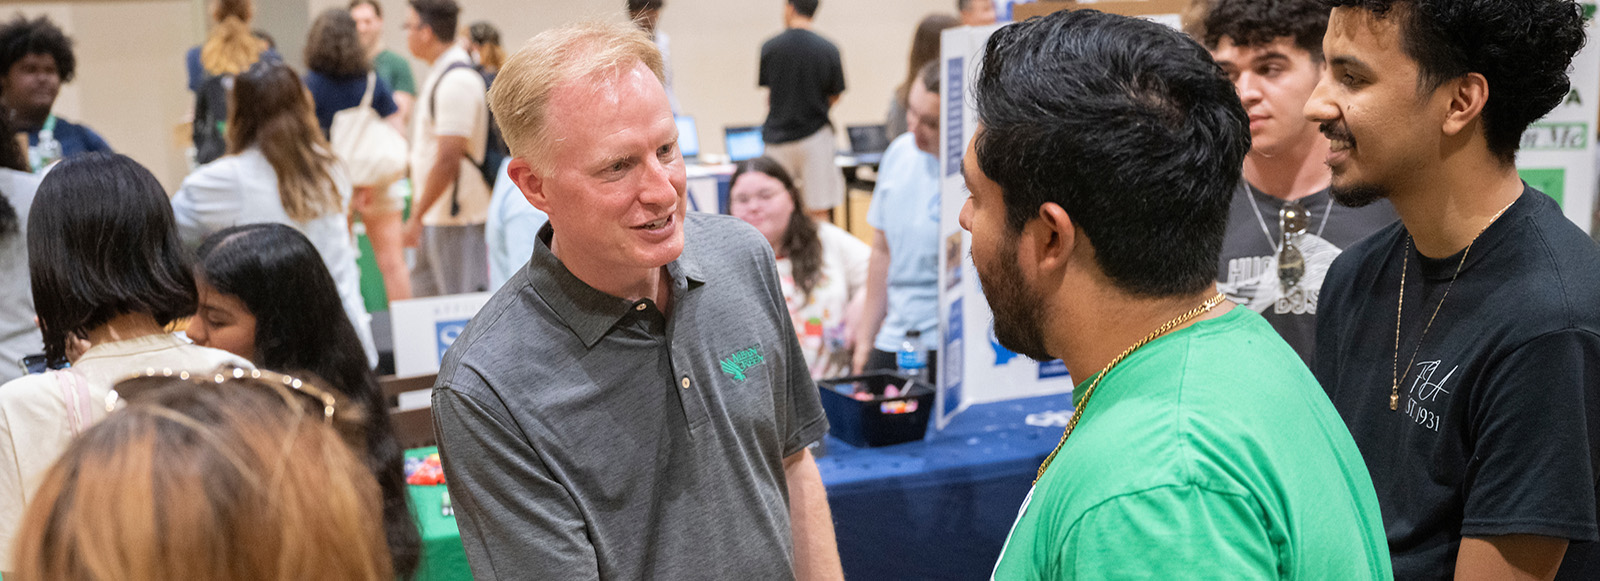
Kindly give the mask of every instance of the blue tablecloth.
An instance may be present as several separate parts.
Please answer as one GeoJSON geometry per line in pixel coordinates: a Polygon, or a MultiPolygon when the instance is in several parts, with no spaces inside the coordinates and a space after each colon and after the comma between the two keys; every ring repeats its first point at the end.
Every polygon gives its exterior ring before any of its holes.
{"type": "Polygon", "coordinates": [[[1029,426],[1024,420],[1033,413],[1037,420],[1064,419],[1071,411],[1070,395],[1062,394],[973,406],[956,417],[947,429],[922,441],[877,448],[856,448],[829,436],[818,464],[827,489],[846,577],[854,581],[906,579],[987,579],[1041,462],[1055,446],[1062,432],[1061,420],[1047,426],[1029,426]]]}

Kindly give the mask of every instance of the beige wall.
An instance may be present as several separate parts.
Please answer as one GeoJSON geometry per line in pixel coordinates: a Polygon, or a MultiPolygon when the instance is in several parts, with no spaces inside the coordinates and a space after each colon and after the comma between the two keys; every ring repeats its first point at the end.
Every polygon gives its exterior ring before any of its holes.
{"type": "MultiPolygon", "coordinates": [[[[186,89],[182,53],[200,41],[205,31],[204,0],[123,0],[91,2],[56,2],[0,5],[0,16],[48,14],[75,39],[79,66],[78,80],[65,86],[56,107],[59,115],[94,127],[118,150],[148,166],[171,192],[188,172],[174,128],[192,109],[192,96],[186,89]]],[[[722,126],[760,123],[767,112],[763,92],[755,86],[760,43],[781,31],[782,0],[669,0],[660,25],[671,36],[677,93],[685,113],[697,117],[703,152],[722,152],[722,126]]],[[[889,96],[903,75],[913,27],[922,16],[933,11],[953,11],[954,0],[826,0],[819,11],[815,30],[840,46],[848,88],[833,116],[841,124],[883,123],[889,96]]],[[[586,18],[624,18],[624,0],[463,0],[462,25],[484,18],[497,24],[510,50],[541,30],[586,18]]],[[[257,24],[275,36],[288,52],[298,56],[309,19],[325,8],[345,5],[344,0],[257,0],[263,5],[257,24]]],[[[381,0],[385,9],[388,44],[394,50],[406,55],[402,25],[407,10],[405,0],[381,0]]],[[[419,75],[426,69],[416,62],[419,75]]]]}
{"type": "MultiPolygon", "coordinates": [[[[785,0],[668,0],[659,27],[670,36],[676,92],[684,113],[696,117],[703,152],[723,152],[722,130],[723,126],[759,124],[766,116],[765,93],[756,86],[759,48],[766,39],[782,31],[781,13],[785,0]]],[[[848,87],[834,113],[836,124],[883,123],[891,94],[905,74],[906,61],[915,24],[926,14],[937,11],[954,12],[955,0],[823,0],[814,29],[840,47],[848,87]]],[[[464,0],[463,25],[484,18],[498,25],[509,50],[515,50],[527,39],[541,31],[582,18],[625,18],[625,0],[464,0]]],[[[399,0],[384,0],[391,46],[404,47],[401,29],[405,3],[399,0]]]]}
{"type": "Polygon", "coordinates": [[[8,20],[19,12],[30,17],[48,15],[74,39],[77,62],[77,80],[64,86],[54,109],[60,117],[90,125],[116,149],[150,168],[171,192],[187,171],[173,129],[192,109],[192,99],[186,87],[182,53],[198,40],[203,28],[197,0],[130,0],[114,2],[7,4],[0,6],[0,16],[8,20]]]}

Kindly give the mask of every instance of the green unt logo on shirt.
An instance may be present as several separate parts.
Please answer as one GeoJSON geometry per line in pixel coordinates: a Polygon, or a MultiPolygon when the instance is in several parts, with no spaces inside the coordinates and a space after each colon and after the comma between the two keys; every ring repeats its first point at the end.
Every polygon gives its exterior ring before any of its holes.
{"type": "Polygon", "coordinates": [[[744,381],[747,377],[744,372],[751,368],[764,363],[764,357],[759,353],[758,346],[753,346],[734,353],[720,361],[722,371],[738,381],[744,381]]]}

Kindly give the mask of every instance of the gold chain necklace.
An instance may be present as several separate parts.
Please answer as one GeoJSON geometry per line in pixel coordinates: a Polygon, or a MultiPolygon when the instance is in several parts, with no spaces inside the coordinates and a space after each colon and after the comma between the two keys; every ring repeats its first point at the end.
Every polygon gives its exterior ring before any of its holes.
{"type": "MultiPolygon", "coordinates": [[[[1513,200],[1494,215],[1488,223],[1472,239],[1462,253],[1462,257],[1444,293],[1425,326],[1409,359],[1407,367],[1408,371],[1412,368],[1425,338],[1440,311],[1463,267],[1476,240],[1517,201],[1513,200]]],[[[1398,411],[1398,361],[1400,342],[1401,317],[1403,309],[1406,275],[1408,268],[1412,237],[1408,236],[1403,256],[1402,277],[1397,305],[1396,326],[1394,346],[1394,357],[1392,369],[1392,386],[1389,402],[1391,411],[1398,411]]]]}
{"type": "Polygon", "coordinates": [[[1038,482],[1077,426],[1096,388],[1112,369],[1135,351],[1180,325],[1199,315],[1209,311],[1225,300],[1225,295],[1219,293],[1194,309],[1167,322],[1119,354],[1098,373],[1085,391],[1084,397],[1075,407],[1074,411],[1057,446],[1047,457],[1038,470],[1034,483],[1038,482]]]}

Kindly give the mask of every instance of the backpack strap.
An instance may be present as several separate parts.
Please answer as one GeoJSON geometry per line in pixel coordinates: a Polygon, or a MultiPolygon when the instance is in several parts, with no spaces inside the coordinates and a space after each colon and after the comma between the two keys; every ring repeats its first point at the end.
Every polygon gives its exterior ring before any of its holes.
{"type": "Polygon", "coordinates": [[[367,77],[367,84],[364,95],[359,106],[360,109],[370,108],[375,90],[376,82],[376,75],[374,71],[369,71],[367,77]]]}
{"type": "MultiPolygon", "coordinates": [[[[446,75],[457,69],[468,69],[477,74],[476,66],[465,62],[457,61],[449,64],[434,83],[429,95],[429,110],[430,120],[436,124],[437,92],[446,75]]],[[[460,207],[458,196],[460,177],[459,173],[452,187],[450,201],[450,213],[451,217],[459,215],[460,207]]],[[[481,171],[482,164],[470,156],[470,147],[463,150],[463,157],[481,171]]],[[[484,160],[487,161],[487,150],[484,160]]]]}

